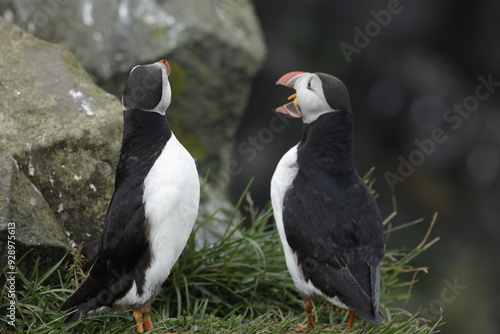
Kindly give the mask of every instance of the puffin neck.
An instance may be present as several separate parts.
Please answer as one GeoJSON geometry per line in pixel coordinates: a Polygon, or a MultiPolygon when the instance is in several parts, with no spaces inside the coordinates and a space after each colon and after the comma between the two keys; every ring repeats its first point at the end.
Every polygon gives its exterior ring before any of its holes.
{"type": "Polygon", "coordinates": [[[316,121],[309,124],[304,124],[303,135],[298,148],[298,161],[300,168],[305,167],[317,170],[318,169],[333,175],[352,173],[354,166],[352,157],[353,145],[353,124],[351,111],[342,110],[321,115],[316,121]]]}
{"type": "Polygon", "coordinates": [[[167,142],[172,137],[172,132],[167,121],[166,117],[155,112],[147,112],[135,109],[124,110],[124,124],[121,153],[117,168],[115,184],[116,189],[124,182],[130,179],[134,179],[138,182],[142,183],[149,170],[160,155],[167,142]]]}
{"type": "Polygon", "coordinates": [[[124,123],[123,140],[127,140],[138,139],[148,137],[149,141],[160,140],[164,137],[165,143],[169,139],[172,133],[165,115],[161,115],[156,112],[139,110],[137,109],[128,109],[123,111],[124,123]]]}

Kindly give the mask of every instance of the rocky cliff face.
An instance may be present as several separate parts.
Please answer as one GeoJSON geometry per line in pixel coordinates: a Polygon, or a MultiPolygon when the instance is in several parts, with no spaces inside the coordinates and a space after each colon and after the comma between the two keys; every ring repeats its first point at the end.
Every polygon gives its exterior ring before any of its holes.
{"type": "MultiPolygon", "coordinates": [[[[100,232],[114,185],[114,172],[119,153],[122,127],[121,104],[117,98],[98,87],[93,79],[119,96],[126,77],[133,66],[166,58],[172,65],[171,81],[174,100],[167,113],[171,126],[179,139],[197,159],[200,171],[222,168],[231,157],[234,136],[250,90],[250,81],[260,65],[265,51],[260,30],[249,1],[108,1],[0,1],[0,9],[5,17],[37,36],[62,45],[48,43],[32,36],[5,20],[0,20],[0,92],[2,107],[0,111],[0,251],[5,254],[7,223],[15,222],[19,256],[27,249],[34,249],[26,264],[40,254],[49,264],[63,255],[71,245],[84,244],[84,254],[91,259],[96,255],[100,232]]],[[[225,193],[218,190],[214,194],[221,206],[231,209],[220,197],[225,193]]],[[[207,238],[218,238],[208,225],[207,238]]],[[[221,212],[219,222],[225,221],[221,212]]],[[[206,203],[206,207],[213,207],[212,203],[206,203]]]]}

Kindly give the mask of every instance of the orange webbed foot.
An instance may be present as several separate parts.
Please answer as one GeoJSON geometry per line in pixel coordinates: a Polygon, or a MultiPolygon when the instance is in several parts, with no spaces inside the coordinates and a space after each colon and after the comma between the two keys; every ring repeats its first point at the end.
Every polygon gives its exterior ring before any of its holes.
{"type": "Polygon", "coordinates": [[[344,332],[348,331],[349,330],[353,327],[356,315],[356,311],[352,310],[349,310],[349,314],[347,327],[346,328],[344,332]]]}
{"type": "Polygon", "coordinates": [[[134,311],[136,310],[132,311],[132,315],[136,325],[136,332],[138,333],[142,333],[144,332],[143,321],[143,313],[139,311],[134,311]]]}

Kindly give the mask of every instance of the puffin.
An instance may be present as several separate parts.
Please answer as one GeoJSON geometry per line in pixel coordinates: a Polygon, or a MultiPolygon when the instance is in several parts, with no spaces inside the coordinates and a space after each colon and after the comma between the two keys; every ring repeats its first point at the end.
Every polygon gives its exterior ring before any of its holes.
{"type": "Polygon", "coordinates": [[[61,309],[75,311],[66,317],[64,324],[73,323],[84,314],[109,310],[126,311],[131,309],[137,333],[154,327],[148,314],[149,308],[184,248],[191,233],[198,213],[200,190],[199,178],[194,159],[177,139],[170,127],[165,115],[171,101],[171,89],[169,81],[170,65],[165,59],[155,63],[136,66],[131,70],[124,89],[122,99],[124,123],[121,150],[115,176],[115,189],[106,214],[97,256],[86,278],[79,288],[66,300],[61,309]]]}
{"type": "Polygon", "coordinates": [[[285,256],[287,268],[300,295],[304,301],[304,308],[307,315],[307,326],[315,328],[312,298],[323,297],[335,306],[349,310],[347,329],[352,328],[356,314],[368,322],[379,325],[382,315],[379,304],[380,294],[380,263],[385,251],[384,230],[380,213],[372,194],[357,172],[353,160],[353,116],[347,88],[338,78],[329,74],[294,71],[283,75],[275,84],[293,88],[297,91],[289,97],[289,102],[274,111],[296,118],[303,118],[303,132],[300,142],[294,146],[280,159],[271,181],[271,200],[277,228],[285,256]]]}

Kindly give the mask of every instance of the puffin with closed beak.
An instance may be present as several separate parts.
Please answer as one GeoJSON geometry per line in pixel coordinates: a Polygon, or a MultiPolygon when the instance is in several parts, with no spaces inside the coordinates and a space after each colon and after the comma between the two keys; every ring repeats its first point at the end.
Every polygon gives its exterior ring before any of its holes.
{"type": "Polygon", "coordinates": [[[193,158],[177,139],[169,126],[165,113],[171,101],[171,89],[169,81],[170,67],[168,61],[162,60],[156,63],[135,66],[131,71],[125,86],[122,99],[124,123],[121,152],[116,171],[115,190],[107,211],[97,257],[82,285],[62,306],[62,310],[74,310],[65,320],[65,324],[73,322],[85,314],[110,309],[122,311],[132,310],[137,332],[153,328],[150,317],[145,315],[184,248],[195,223],[198,211],[200,189],[198,173],[193,158]]]}
{"type": "Polygon", "coordinates": [[[287,266],[297,290],[304,301],[304,307],[308,316],[307,325],[314,328],[312,297],[321,296],[338,307],[349,310],[348,330],[352,327],[356,313],[365,320],[375,324],[380,323],[381,313],[379,305],[380,289],[380,263],[385,251],[383,223],[374,197],[356,170],[353,160],[353,117],[348,92],[344,84],[336,77],[322,73],[290,72],[279,79],[276,84],[294,88],[297,92],[290,97],[290,102],[276,109],[276,111],[297,118],[303,118],[303,134],[299,143],[288,151],[280,160],[271,181],[271,198],[275,219],[285,255],[287,266]]]}

